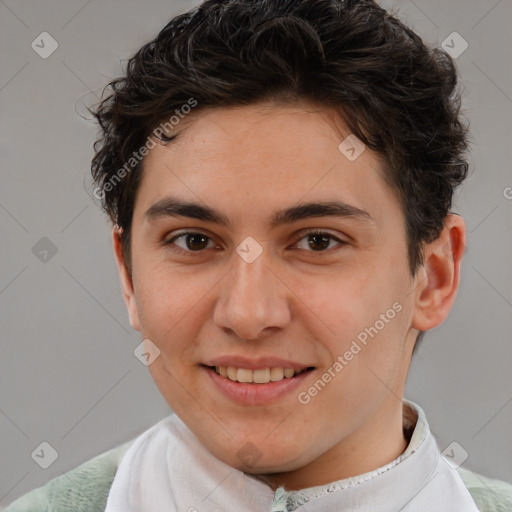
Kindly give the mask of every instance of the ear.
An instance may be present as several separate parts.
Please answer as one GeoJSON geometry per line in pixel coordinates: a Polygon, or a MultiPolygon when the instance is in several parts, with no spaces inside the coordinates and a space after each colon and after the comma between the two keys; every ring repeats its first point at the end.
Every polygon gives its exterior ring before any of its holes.
{"type": "Polygon", "coordinates": [[[122,242],[121,237],[122,229],[115,225],[112,232],[113,244],[114,252],[119,273],[122,289],[124,301],[128,312],[130,323],[133,329],[140,331],[140,325],[137,307],[135,299],[132,275],[130,273],[125,263],[122,251],[122,242]]]}
{"type": "Polygon", "coordinates": [[[426,331],[439,325],[446,319],[455,299],[459,284],[460,274],[460,267],[466,244],[464,220],[458,215],[450,214],[445,217],[443,230],[437,239],[424,247],[424,264],[415,277],[415,307],[411,326],[420,331],[426,331]]]}

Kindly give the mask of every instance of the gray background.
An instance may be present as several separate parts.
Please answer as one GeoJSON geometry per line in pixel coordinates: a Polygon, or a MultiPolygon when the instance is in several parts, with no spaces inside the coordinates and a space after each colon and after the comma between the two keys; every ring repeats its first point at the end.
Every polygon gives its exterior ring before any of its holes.
{"type": "MultiPolygon", "coordinates": [[[[130,327],[121,294],[110,239],[110,227],[85,189],[97,127],[80,117],[109,79],[121,74],[121,60],[125,60],[174,16],[198,3],[182,1],[0,0],[0,131],[2,185],[0,192],[1,245],[0,298],[2,329],[0,368],[0,408],[1,442],[0,505],[5,506],[19,496],[104,451],[137,436],[170,412],[146,369],[132,353],[141,340],[130,327]],[[42,31],[49,32],[60,46],[48,59],[42,59],[30,46],[42,31]],[[48,469],[42,469],[30,455],[44,440],[54,447],[59,456],[48,469]],[[58,250],[41,261],[34,247],[45,236],[58,250]]],[[[464,466],[488,476],[512,482],[512,388],[511,384],[512,272],[511,200],[510,139],[512,128],[511,32],[512,6],[510,1],[385,0],[383,6],[400,8],[400,15],[429,42],[439,45],[455,30],[469,43],[469,48],[456,60],[465,84],[465,108],[472,124],[473,147],[471,173],[456,201],[455,209],[467,219],[468,249],[463,263],[461,290],[450,316],[442,326],[427,334],[411,368],[406,396],[422,405],[441,449],[456,441],[469,454],[464,466]]]]}

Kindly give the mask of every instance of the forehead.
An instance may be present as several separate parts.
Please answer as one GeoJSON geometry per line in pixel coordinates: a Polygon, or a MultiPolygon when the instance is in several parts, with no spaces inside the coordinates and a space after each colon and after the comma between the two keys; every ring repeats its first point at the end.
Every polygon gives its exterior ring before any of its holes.
{"type": "Polygon", "coordinates": [[[239,107],[204,109],[186,118],[165,135],[176,137],[166,145],[156,145],[144,159],[143,174],[135,206],[135,216],[142,220],[147,209],[170,195],[190,202],[206,204],[229,217],[261,219],[266,216],[269,224],[275,220],[275,211],[300,203],[338,200],[368,213],[376,220],[398,209],[398,199],[382,177],[382,165],[378,156],[356,140],[337,113],[328,109],[306,104],[292,107],[266,104],[239,107]],[[361,144],[356,150],[364,149],[355,159],[347,157],[354,154],[342,151],[355,142],[361,144]]]}

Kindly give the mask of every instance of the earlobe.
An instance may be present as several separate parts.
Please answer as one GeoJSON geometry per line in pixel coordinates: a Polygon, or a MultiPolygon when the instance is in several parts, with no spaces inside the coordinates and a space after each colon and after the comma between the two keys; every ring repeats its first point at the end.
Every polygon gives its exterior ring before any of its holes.
{"type": "Polygon", "coordinates": [[[415,302],[412,327],[420,331],[426,331],[440,325],[447,317],[455,299],[459,284],[461,262],[465,249],[465,225],[463,219],[455,214],[450,214],[445,217],[444,227],[439,237],[430,244],[425,245],[424,252],[424,266],[418,273],[414,281],[415,291],[415,302]]]}
{"type": "Polygon", "coordinates": [[[122,248],[122,242],[121,237],[122,229],[115,225],[112,232],[112,236],[114,253],[119,273],[124,301],[128,312],[130,323],[133,329],[140,331],[140,325],[137,306],[135,298],[133,282],[133,277],[129,271],[125,263],[122,248]]]}

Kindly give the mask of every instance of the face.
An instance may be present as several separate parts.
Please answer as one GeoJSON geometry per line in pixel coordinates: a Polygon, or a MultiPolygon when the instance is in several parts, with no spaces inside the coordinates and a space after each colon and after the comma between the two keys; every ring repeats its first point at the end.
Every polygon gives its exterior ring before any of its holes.
{"type": "Polygon", "coordinates": [[[293,485],[315,485],[365,471],[369,461],[393,460],[405,447],[401,432],[402,396],[416,331],[415,318],[419,293],[424,289],[425,273],[412,277],[409,272],[404,217],[396,194],[383,180],[380,160],[367,148],[357,157],[360,148],[349,141],[338,147],[350,132],[330,111],[304,105],[296,108],[264,104],[247,107],[203,110],[174,128],[179,138],[168,144],[154,146],[145,159],[142,180],[134,206],[131,247],[132,277],[128,276],[122,259],[118,234],[114,233],[114,242],[131,324],[161,352],[148,368],[165,400],[213,455],[235,468],[293,485]]]}

